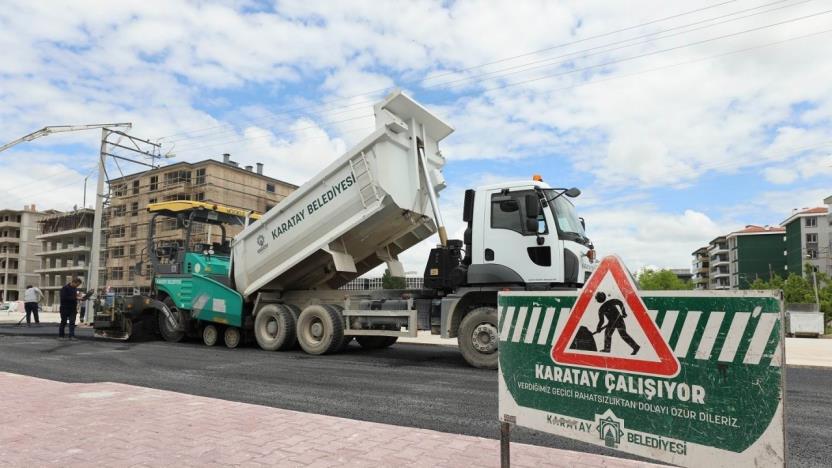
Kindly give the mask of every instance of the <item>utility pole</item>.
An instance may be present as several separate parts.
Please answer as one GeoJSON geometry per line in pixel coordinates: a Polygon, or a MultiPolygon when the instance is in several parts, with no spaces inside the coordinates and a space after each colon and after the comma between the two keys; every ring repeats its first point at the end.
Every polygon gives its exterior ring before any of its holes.
{"type": "MultiPolygon", "coordinates": [[[[160,144],[137,138],[117,130],[102,128],[100,151],[98,163],[98,178],[96,186],[96,196],[91,249],[87,275],[87,285],[84,289],[91,290],[97,295],[100,288],[99,279],[100,256],[102,245],[102,232],[104,201],[107,196],[104,185],[106,177],[105,160],[108,156],[113,158],[127,161],[148,167],[152,169],[156,168],[155,163],[156,158],[161,157],[158,153],[160,149],[160,144]],[[115,154],[109,151],[110,146],[134,153],[152,159],[150,164],[115,154]],[[109,142],[108,138],[114,134],[129,140],[124,144],[109,142]],[[150,150],[142,149],[142,146],[149,146],[150,150]],[[126,146],[131,143],[134,147],[126,146]]],[[[94,322],[94,303],[92,299],[87,299],[86,308],[87,312],[84,320],[88,323],[94,322]]]]}
{"type": "MultiPolygon", "coordinates": [[[[106,152],[107,137],[109,136],[108,129],[103,128],[102,133],[99,158],[98,159],[98,175],[96,187],[95,206],[93,224],[92,243],[89,260],[86,290],[92,290],[97,296],[98,290],[101,242],[101,233],[103,214],[104,191],[105,167],[104,160],[106,152]]],[[[91,323],[94,319],[94,309],[92,300],[88,299],[86,305],[86,313],[84,319],[87,323],[91,323]]]]}

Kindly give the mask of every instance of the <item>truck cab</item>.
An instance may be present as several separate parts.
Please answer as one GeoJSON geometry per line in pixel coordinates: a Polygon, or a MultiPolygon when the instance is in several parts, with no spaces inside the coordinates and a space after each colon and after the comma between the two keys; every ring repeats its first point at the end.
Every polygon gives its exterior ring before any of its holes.
{"type": "Polygon", "coordinates": [[[467,284],[524,284],[528,289],[547,288],[555,285],[577,287],[583,284],[593,269],[594,249],[584,230],[583,222],[577,215],[574,207],[567,197],[576,196],[580,193],[577,189],[555,189],[544,182],[538,175],[534,180],[501,183],[480,187],[466,194],[465,219],[468,223],[464,242],[470,258],[467,273],[467,284]]]}

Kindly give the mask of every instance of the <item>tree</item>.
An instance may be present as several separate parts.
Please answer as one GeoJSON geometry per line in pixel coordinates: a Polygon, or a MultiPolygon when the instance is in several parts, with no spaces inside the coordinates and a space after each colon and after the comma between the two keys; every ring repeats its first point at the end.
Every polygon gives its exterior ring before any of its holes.
{"type": "Polygon", "coordinates": [[[672,271],[665,269],[658,270],[644,269],[638,276],[639,288],[645,290],[689,290],[693,289],[693,284],[689,281],[684,281],[680,279],[672,271]]]}
{"type": "Polygon", "coordinates": [[[385,269],[385,271],[382,277],[382,285],[383,289],[406,289],[406,283],[405,278],[401,277],[393,277],[390,273],[389,269],[385,269]]]}

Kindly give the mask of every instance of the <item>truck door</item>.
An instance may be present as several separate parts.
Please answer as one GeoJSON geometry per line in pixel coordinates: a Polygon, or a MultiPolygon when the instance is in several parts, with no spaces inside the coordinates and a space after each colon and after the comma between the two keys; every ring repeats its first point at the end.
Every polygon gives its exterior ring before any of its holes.
{"type": "Polygon", "coordinates": [[[538,193],[532,189],[510,190],[497,190],[488,192],[483,227],[483,264],[504,265],[520,275],[526,283],[545,282],[562,282],[562,278],[558,278],[561,252],[559,248],[555,225],[551,214],[551,210],[540,208],[536,223],[527,222],[528,217],[527,202],[535,201],[539,205],[538,193]]]}

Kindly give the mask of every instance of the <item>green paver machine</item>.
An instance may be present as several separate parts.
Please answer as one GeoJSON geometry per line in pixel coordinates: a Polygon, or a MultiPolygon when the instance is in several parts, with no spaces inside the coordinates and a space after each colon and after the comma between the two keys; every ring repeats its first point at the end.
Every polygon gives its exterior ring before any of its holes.
{"type": "Polygon", "coordinates": [[[166,341],[178,341],[187,335],[202,334],[207,344],[216,344],[222,333],[226,345],[233,348],[240,343],[243,324],[243,299],[229,284],[230,239],[227,226],[245,226],[261,217],[258,213],[213,203],[190,201],[170,201],[151,204],[146,208],[152,215],[148,224],[147,253],[148,272],[152,277],[152,297],[139,295],[127,296],[105,296],[96,302],[94,324],[96,336],[129,340],[138,324],[144,329],[158,330],[166,341]],[[169,231],[185,231],[184,240],[169,231]]]}

